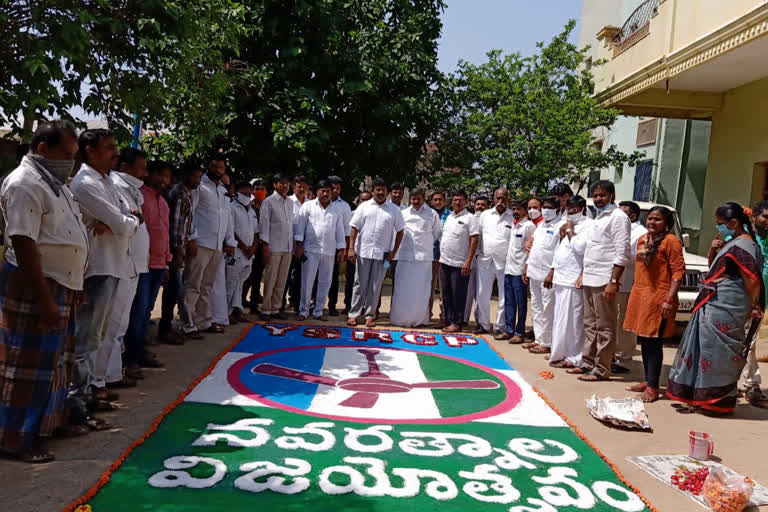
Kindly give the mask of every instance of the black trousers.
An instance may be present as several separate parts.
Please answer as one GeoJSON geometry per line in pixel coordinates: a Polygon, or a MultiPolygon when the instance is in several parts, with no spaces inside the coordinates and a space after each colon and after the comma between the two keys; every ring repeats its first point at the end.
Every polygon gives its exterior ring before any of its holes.
{"type": "Polygon", "coordinates": [[[442,302],[444,306],[446,323],[450,325],[460,326],[464,324],[464,314],[466,307],[466,299],[468,291],[469,277],[461,274],[461,267],[454,267],[440,263],[440,281],[442,302]]]}
{"type": "MultiPolygon", "coordinates": [[[[344,299],[345,307],[348,311],[351,307],[352,292],[354,283],[356,265],[347,261],[346,263],[344,299]]],[[[339,275],[340,271],[338,262],[334,262],[334,265],[331,286],[329,290],[328,305],[329,310],[336,309],[339,291],[339,275]]]]}
{"type": "Polygon", "coordinates": [[[663,362],[663,347],[661,338],[654,338],[638,337],[641,347],[641,351],[645,377],[648,386],[652,388],[658,389],[660,385],[660,379],[663,362]]]}
{"type": "Polygon", "coordinates": [[[291,263],[286,287],[285,287],[281,311],[284,311],[286,303],[286,297],[289,297],[290,307],[296,312],[298,312],[300,302],[301,280],[301,272],[302,264],[297,258],[293,257],[291,263]]]}
{"type": "Polygon", "coordinates": [[[260,301],[261,297],[260,292],[264,268],[262,257],[261,246],[260,244],[253,259],[251,272],[244,284],[242,294],[242,303],[244,307],[248,304],[254,309],[260,301]],[[247,299],[249,290],[251,293],[250,303],[247,299]]]}

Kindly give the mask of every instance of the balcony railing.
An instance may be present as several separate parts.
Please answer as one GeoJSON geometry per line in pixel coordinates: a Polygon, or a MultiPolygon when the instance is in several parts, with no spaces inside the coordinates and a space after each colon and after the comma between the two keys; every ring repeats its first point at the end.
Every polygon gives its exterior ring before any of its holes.
{"type": "Polygon", "coordinates": [[[624,24],[619,32],[614,39],[614,44],[621,44],[632,38],[633,35],[650,23],[651,17],[657,13],[661,0],[646,0],[631,14],[624,24]]]}

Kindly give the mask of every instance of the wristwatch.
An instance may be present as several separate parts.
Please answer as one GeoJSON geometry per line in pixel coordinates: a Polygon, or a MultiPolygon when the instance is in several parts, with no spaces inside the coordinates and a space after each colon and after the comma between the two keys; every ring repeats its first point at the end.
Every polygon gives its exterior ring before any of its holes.
{"type": "Polygon", "coordinates": [[[614,278],[611,278],[610,283],[618,285],[619,284],[619,280],[614,278]]]}

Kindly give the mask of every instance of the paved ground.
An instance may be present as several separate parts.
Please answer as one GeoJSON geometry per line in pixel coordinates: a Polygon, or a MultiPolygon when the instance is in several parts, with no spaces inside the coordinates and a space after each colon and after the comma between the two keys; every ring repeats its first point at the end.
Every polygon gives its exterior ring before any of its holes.
{"type": "MultiPolygon", "coordinates": [[[[590,417],[584,406],[584,399],[593,393],[603,396],[623,397],[625,384],[639,378],[642,369],[637,354],[629,375],[605,383],[583,383],[559,370],[554,370],[555,379],[545,380],[538,376],[540,370],[549,368],[542,356],[534,356],[519,348],[490,340],[494,347],[532,384],[536,386],[578,427],[661,512],[700,510],[692,501],[652,478],[626,461],[625,456],[657,454],[681,454],[686,452],[688,432],[693,429],[710,433],[716,440],[716,453],[723,463],[763,484],[768,484],[768,458],[761,456],[768,417],[768,411],[741,404],[733,418],[719,419],[680,413],[669,401],[663,400],[649,406],[648,411],[655,432],[650,434],[621,431],[604,426],[590,417]]],[[[121,393],[121,410],[104,416],[119,427],[110,432],[94,433],[79,439],[55,441],[52,445],[58,461],[37,467],[0,459],[0,502],[5,510],[17,512],[49,512],[60,510],[97,481],[99,477],[122,452],[145,432],[159,414],[207,368],[215,357],[239,337],[244,328],[230,327],[225,334],[207,337],[202,341],[193,341],[182,347],[159,345],[152,348],[167,365],[167,369],[147,372],[148,376],[141,386],[121,393]]],[[[665,361],[672,362],[675,350],[674,344],[665,348],[665,361]]],[[[381,310],[388,311],[390,302],[386,297],[381,310]]],[[[379,327],[387,327],[385,317],[379,327]]],[[[344,318],[337,318],[335,323],[342,324],[344,318]]],[[[768,330],[764,334],[768,341],[768,330]]]]}

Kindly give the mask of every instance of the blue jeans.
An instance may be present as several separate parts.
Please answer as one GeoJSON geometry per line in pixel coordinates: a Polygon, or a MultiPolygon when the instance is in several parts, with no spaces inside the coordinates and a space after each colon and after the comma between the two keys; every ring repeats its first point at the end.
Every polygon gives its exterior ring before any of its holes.
{"type": "Polygon", "coordinates": [[[150,269],[149,272],[140,275],[134,300],[131,309],[129,325],[124,337],[125,351],[123,355],[124,366],[137,365],[145,358],[146,335],[151,313],[164,278],[165,269],[150,269]]]}
{"type": "Polygon", "coordinates": [[[505,275],[504,281],[505,315],[506,332],[518,336],[523,336],[525,332],[525,324],[527,313],[527,287],[524,282],[521,275],[505,275]]]}

